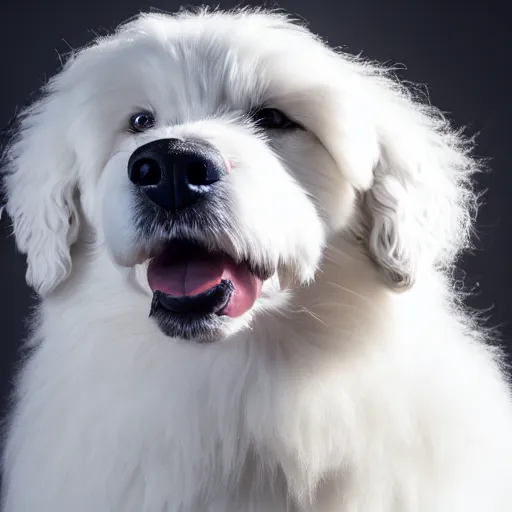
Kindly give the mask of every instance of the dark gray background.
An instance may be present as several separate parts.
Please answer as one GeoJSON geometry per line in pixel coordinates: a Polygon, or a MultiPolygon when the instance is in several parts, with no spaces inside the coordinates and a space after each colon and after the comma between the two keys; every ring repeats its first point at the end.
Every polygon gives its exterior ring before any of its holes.
{"type": "MultiPolygon", "coordinates": [[[[509,20],[506,3],[482,0],[448,1],[442,4],[431,1],[391,0],[282,0],[279,6],[308,20],[313,31],[320,33],[333,45],[345,47],[348,51],[391,63],[406,63],[408,70],[401,75],[406,79],[427,84],[432,102],[451,115],[457,125],[467,125],[471,132],[480,132],[478,155],[492,158],[492,173],[479,177],[480,187],[489,190],[479,218],[477,251],[464,259],[461,267],[467,289],[473,289],[474,293],[468,300],[470,305],[489,310],[489,325],[500,327],[505,343],[511,345],[512,331],[508,323],[512,277],[509,259],[512,237],[512,211],[509,197],[512,190],[512,179],[508,159],[511,110],[509,96],[511,90],[509,20]]],[[[13,115],[59,66],[59,55],[86,43],[97,33],[101,34],[140,11],[153,7],[172,11],[179,7],[178,1],[105,0],[97,3],[63,0],[0,0],[0,99],[0,125],[6,125],[13,115]]],[[[24,334],[24,319],[33,303],[24,282],[24,260],[15,251],[12,237],[8,237],[8,219],[1,220],[0,243],[0,396],[5,400],[19,343],[24,334]]],[[[236,2],[220,1],[221,7],[232,7],[236,2]]]]}

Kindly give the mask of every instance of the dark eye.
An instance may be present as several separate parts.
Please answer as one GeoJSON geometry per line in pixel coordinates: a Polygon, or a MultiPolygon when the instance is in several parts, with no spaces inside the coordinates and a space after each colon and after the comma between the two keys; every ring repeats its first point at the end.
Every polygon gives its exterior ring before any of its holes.
{"type": "Polygon", "coordinates": [[[251,116],[254,122],[260,127],[266,129],[274,129],[279,130],[300,128],[298,124],[290,120],[284,113],[277,109],[273,108],[263,108],[252,112],[251,116]]]}
{"type": "Polygon", "coordinates": [[[148,112],[142,112],[135,114],[131,117],[130,122],[130,131],[137,133],[142,132],[154,126],[155,120],[154,115],[148,112]]]}

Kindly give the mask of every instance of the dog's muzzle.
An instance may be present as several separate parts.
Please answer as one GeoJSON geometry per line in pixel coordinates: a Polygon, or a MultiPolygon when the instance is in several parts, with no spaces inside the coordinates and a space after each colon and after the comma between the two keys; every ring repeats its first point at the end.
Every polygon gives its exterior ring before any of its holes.
{"type": "Polygon", "coordinates": [[[146,144],[138,148],[131,156],[128,163],[128,175],[138,194],[146,204],[145,212],[152,217],[154,223],[161,223],[162,229],[172,231],[180,228],[181,232],[159,242],[150,258],[147,270],[148,284],[153,293],[150,315],[154,318],[163,332],[169,336],[206,341],[214,339],[222,325],[230,318],[240,317],[250,310],[261,294],[263,282],[270,276],[271,272],[253,265],[249,261],[241,260],[225,251],[221,245],[215,248],[205,246],[193,238],[193,229],[206,229],[205,222],[221,222],[221,218],[211,214],[212,206],[222,201],[223,189],[219,181],[229,173],[227,161],[219,151],[206,142],[171,139],[161,139],[146,144]]]}

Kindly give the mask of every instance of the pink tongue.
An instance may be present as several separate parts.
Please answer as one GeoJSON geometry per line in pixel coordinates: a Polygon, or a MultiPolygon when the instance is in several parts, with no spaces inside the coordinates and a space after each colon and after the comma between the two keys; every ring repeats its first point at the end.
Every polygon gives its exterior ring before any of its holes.
{"type": "Polygon", "coordinates": [[[222,314],[231,317],[236,317],[240,316],[249,310],[260,295],[262,283],[256,276],[252,274],[244,264],[238,265],[231,259],[225,256],[206,254],[190,254],[184,259],[178,259],[167,257],[156,258],[150,262],[148,270],[148,281],[152,291],[160,291],[173,297],[194,296],[213,288],[223,280],[230,280],[234,286],[234,290],[228,304],[222,314]]]}

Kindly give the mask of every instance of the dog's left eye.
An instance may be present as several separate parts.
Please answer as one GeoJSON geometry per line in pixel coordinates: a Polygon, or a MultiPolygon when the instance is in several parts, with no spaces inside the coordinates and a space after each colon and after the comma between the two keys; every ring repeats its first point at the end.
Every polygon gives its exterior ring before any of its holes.
{"type": "Polygon", "coordinates": [[[135,114],[131,117],[130,122],[130,131],[135,133],[139,133],[148,129],[154,126],[155,119],[152,113],[148,112],[142,112],[135,114]]]}
{"type": "Polygon", "coordinates": [[[264,108],[262,109],[256,110],[251,113],[251,117],[258,126],[265,129],[280,129],[278,130],[300,128],[298,124],[289,119],[284,113],[277,109],[273,108],[264,108]]]}

